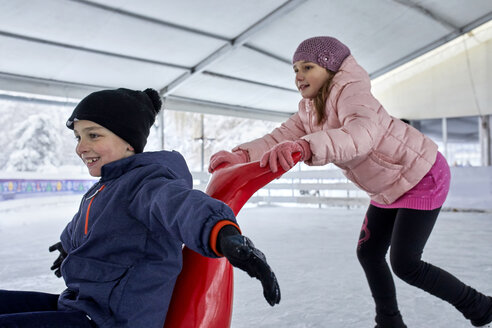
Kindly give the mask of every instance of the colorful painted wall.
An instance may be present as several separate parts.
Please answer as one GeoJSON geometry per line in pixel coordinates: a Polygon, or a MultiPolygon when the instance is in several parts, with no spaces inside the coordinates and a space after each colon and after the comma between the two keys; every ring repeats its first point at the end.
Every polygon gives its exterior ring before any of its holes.
{"type": "Polygon", "coordinates": [[[65,180],[31,179],[0,179],[0,201],[22,197],[46,195],[46,196],[58,193],[85,193],[97,180],[81,180],[75,179],[65,180]]]}

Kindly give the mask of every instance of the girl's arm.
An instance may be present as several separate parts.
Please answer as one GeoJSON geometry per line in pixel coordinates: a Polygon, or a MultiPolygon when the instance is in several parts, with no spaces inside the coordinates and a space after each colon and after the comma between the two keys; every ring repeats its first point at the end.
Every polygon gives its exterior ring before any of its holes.
{"type": "Polygon", "coordinates": [[[250,161],[255,161],[260,160],[263,154],[278,144],[284,141],[294,141],[307,134],[298,113],[296,113],[289,118],[286,122],[282,123],[280,127],[276,128],[270,133],[262,137],[235,147],[232,151],[243,150],[248,152],[250,161]]]}
{"type": "Polygon", "coordinates": [[[310,165],[324,165],[328,163],[343,164],[371,151],[384,132],[378,123],[379,117],[379,111],[385,111],[377,100],[371,95],[369,91],[363,90],[360,84],[356,82],[346,85],[341,91],[335,99],[328,98],[336,102],[331,104],[336,110],[341,127],[334,129],[327,129],[301,137],[308,142],[313,156],[306,163],[310,165]]]}

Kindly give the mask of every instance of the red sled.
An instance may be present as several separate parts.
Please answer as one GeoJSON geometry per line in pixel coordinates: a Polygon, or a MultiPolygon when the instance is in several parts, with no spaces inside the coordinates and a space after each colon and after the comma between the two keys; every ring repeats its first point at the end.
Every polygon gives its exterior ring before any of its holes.
{"type": "MultiPolygon", "coordinates": [[[[216,259],[205,257],[191,250],[185,246],[183,250],[183,267],[175,286],[165,322],[164,328],[229,328],[232,316],[233,294],[233,268],[225,258],[216,259]]],[[[279,169],[275,174],[267,167],[261,168],[258,161],[248,163],[221,167],[214,172],[206,189],[207,194],[226,203],[233,211],[237,215],[242,207],[254,193],[273,180],[286,173],[279,165],[279,169]]],[[[300,153],[294,153],[293,157],[295,164],[300,160],[300,153]]]]}

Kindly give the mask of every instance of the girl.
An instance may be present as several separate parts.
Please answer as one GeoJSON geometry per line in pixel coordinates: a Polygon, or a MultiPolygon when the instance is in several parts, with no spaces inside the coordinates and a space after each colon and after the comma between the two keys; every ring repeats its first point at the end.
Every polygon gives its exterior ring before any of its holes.
{"type": "Polygon", "coordinates": [[[101,179],[83,197],[78,212],[61,234],[61,242],[52,246],[49,251],[60,250],[60,255],[52,267],[58,277],[62,275],[68,288],[60,295],[32,292],[0,291],[0,327],[163,327],[175,282],[182,265],[182,244],[205,256],[214,257],[224,256],[234,265],[261,281],[266,299],[272,306],[280,302],[280,291],[274,274],[270,269],[263,254],[255,248],[249,239],[240,235],[233,211],[222,202],[192,188],[192,177],[182,156],[176,152],[163,151],[151,153],[143,152],[150,129],[161,106],[160,95],[154,90],[136,91],[124,89],[93,92],[79,103],[67,122],[67,127],[73,130],[77,141],[76,152],[87,167],[91,175],[101,179]]]}
{"type": "Polygon", "coordinates": [[[421,260],[421,255],[449,189],[450,175],[449,167],[434,142],[411,126],[389,115],[371,93],[369,76],[350,54],[349,48],[333,37],[315,37],[303,41],[294,53],[293,64],[296,85],[303,98],[300,102],[298,112],[269,134],[236,147],[231,152],[221,151],[211,157],[209,169],[210,173],[223,162],[236,163],[259,160],[261,166],[269,165],[272,171],[277,171],[277,161],[286,171],[293,166],[292,153],[300,151],[303,161],[309,165],[322,165],[333,163],[342,169],[347,178],[370,195],[371,201],[364,220],[357,249],[357,256],[365,272],[376,306],[376,327],[381,328],[389,327],[394,328],[406,327],[398,308],[394,282],[385,256],[391,244],[390,259],[393,272],[404,281],[428,292],[452,304],[475,326],[486,325],[492,321],[492,299],[476,291],[445,271],[421,260]]]}

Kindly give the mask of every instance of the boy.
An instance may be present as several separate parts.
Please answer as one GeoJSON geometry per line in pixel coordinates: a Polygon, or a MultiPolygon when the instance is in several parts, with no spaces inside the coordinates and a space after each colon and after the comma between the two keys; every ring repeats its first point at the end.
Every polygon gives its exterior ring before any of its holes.
{"type": "Polygon", "coordinates": [[[263,254],[255,248],[248,238],[241,235],[232,210],[222,202],[192,188],[192,177],[182,156],[175,151],[143,152],[150,129],[161,106],[160,95],[154,90],[136,91],[124,89],[93,92],[79,103],[68,120],[67,127],[73,130],[77,141],[76,152],[87,167],[91,175],[101,179],[83,196],[78,212],[62,233],[61,242],[51,246],[50,251],[59,250],[61,254],[52,267],[56,274],[64,278],[67,288],[61,295],[39,293],[0,291],[0,326],[11,324],[54,327],[163,327],[175,282],[182,265],[181,249],[183,243],[196,252],[209,257],[225,256],[233,265],[262,281],[265,297],[271,306],[280,302],[280,290],[274,274],[269,267],[263,254]],[[4,300],[8,297],[9,305],[4,300]]]}

